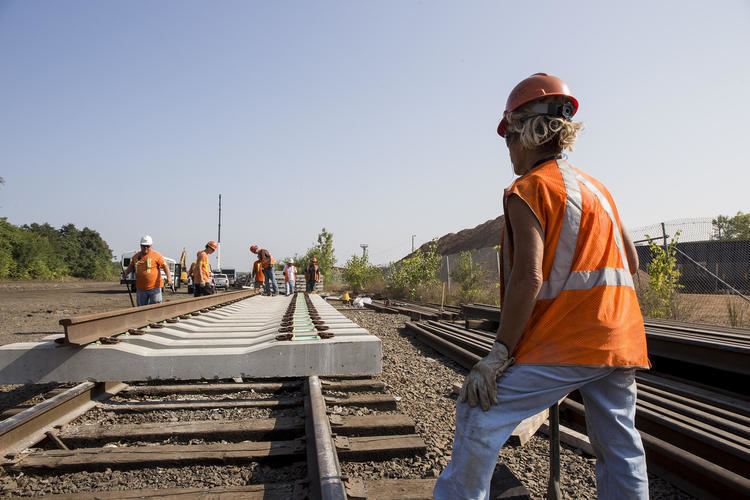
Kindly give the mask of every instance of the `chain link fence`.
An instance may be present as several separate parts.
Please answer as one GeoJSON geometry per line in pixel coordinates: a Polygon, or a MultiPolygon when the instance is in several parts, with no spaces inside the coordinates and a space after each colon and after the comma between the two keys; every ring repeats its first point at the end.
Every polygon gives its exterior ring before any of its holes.
{"type": "Polygon", "coordinates": [[[670,307],[654,316],[683,321],[746,328],[750,328],[750,239],[725,239],[711,217],[674,220],[628,230],[636,246],[640,263],[635,282],[645,315],[650,316],[654,309],[649,308],[649,300],[654,295],[648,291],[663,286],[663,275],[659,274],[657,258],[660,253],[672,255],[675,269],[675,284],[666,298],[670,307]]]}
{"type": "MultiPolygon", "coordinates": [[[[634,279],[644,316],[712,325],[719,325],[750,329],[750,239],[727,239],[713,222],[713,217],[676,220],[628,229],[639,256],[639,269],[634,279]],[[673,286],[664,288],[663,266],[659,272],[659,262],[656,258],[659,254],[671,256],[673,286]],[[654,307],[655,295],[664,307],[654,307]]],[[[471,250],[471,260],[483,268],[484,285],[480,294],[474,300],[499,305],[499,258],[497,246],[471,250]]],[[[443,255],[439,273],[445,300],[460,303],[458,284],[450,277],[461,255],[443,255]]],[[[440,291],[435,291],[435,300],[441,300],[440,291]]]]}

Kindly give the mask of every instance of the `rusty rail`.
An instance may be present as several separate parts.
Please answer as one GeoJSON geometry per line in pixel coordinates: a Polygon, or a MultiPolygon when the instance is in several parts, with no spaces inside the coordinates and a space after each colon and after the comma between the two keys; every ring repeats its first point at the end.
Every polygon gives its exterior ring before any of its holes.
{"type": "Polygon", "coordinates": [[[253,290],[230,292],[179,301],[87,315],[76,316],[69,318],[63,318],[58,322],[65,328],[65,339],[67,344],[82,345],[97,341],[101,338],[124,333],[130,329],[143,327],[155,323],[209,308],[226,305],[255,295],[257,292],[253,290]]]}
{"type": "Polygon", "coordinates": [[[44,439],[47,433],[57,426],[65,424],[73,420],[95,406],[100,401],[107,399],[128,386],[119,382],[84,382],[0,422],[0,456],[12,455],[44,439]]]}

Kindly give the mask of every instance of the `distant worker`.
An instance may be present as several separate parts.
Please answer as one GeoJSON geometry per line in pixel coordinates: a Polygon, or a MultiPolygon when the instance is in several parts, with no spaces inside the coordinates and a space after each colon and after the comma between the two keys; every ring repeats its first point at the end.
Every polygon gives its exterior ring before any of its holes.
{"type": "Polygon", "coordinates": [[[350,295],[348,291],[344,291],[344,292],[341,297],[341,300],[344,305],[352,305],[353,302],[350,295]]]}
{"type": "Polygon", "coordinates": [[[435,484],[435,499],[487,499],[499,451],[519,422],[550,407],[571,392],[579,389],[584,401],[589,437],[597,459],[596,474],[598,498],[649,498],[644,448],[634,422],[636,398],[635,369],[649,367],[644,326],[631,275],[639,268],[634,245],[622,225],[613,197],[602,183],[567,162],[562,150],[571,150],[582,124],[572,120],[579,103],[561,79],[539,72],[520,82],[511,92],[497,133],[504,137],[515,174],[519,176],[504,192],[505,227],[501,268],[502,319],[490,354],[479,361],[466,378],[457,404],[456,429],[451,461],[435,484]]]}
{"type": "Polygon", "coordinates": [[[275,260],[267,249],[259,249],[257,245],[252,245],[250,248],[251,252],[257,254],[262,263],[264,275],[264,294],[270,296],[274,296],[278,294],[278,286],[274,270],[275,260]]]}
{"type": "Polygon", "coordinates": [[[156,251],[152,249],[153,241],[151,235],[144,235],[140,241],[140,251],[133,255],[128,266],[123,272],[123,279],[135,269],[136,281],[137,306],[142,306],[153,304],[157,304],[162,302],[162,287],[164,286],[162,282],[161,270],[165,271],[167,287],[172,284],[172,278],[168,267],[162,255],[156,251]]]}
{"type": "Polygon", "coordinates": [[[306,290],[309,293],[314,292],[317,284],[320,280],[320,271],[317,257],[313,256],[311,261],[309,261],[305,270],[306,290]]]}
{"type": "Polygon", "coordinates": [[[297,271],[293,259],[289,259],[283,270],[285,282],[285,291],[287,296],[291,295],[295,292],[296,284],[296,275],[297,271]]]}
{"type": "Polygon", "coordinates": [[[205,245],[205,248],[197,253],[197,257],[193,269],[193,277],[194,297],[198,297],[208,295],[215,293],[215,288],[212,279],[213,275],[209,261],[209,256],[217,250],[218,246],[216,242],[212,240],[205,245]]]}
{"type": "Polygon", "coordinates": [[[251,272],[251,277],[254,281],[254,289],[260,291],[264,287],[265,277],[263,270],[262,261],[258,255],[257,258],[253,264],[251,272]]]}

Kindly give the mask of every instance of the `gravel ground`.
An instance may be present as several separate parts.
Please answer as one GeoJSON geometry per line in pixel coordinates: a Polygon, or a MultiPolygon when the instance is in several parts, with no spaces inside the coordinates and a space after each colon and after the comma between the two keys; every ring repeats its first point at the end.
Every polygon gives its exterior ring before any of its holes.
{"type": "MultiPolygon", "coordinates": [[[[450,393],[453,383],[462,383],[467,370],[433,350],[400,333],[399,329],[408,318],[400,315],[380,314],[372,311],[348,309],[341,310],[349,318],[383,340],[384,359],[382,379],[388,392],[400,398],[399,411],[415,419],[417,433],[423,437],[427,445],[427,452],[424,457],[393,460],[386,462],[342,463],[343,470],[352,476],[367,478],[429,478],[438,476],[449,461],[455,428],[455,397],[450,393]]],[[[549,441],[542,434],[537,434],[523,447],[506,447],[501,450],[500,458],[526,486],[534,498],[544,498],[549,474],[549,441]]],[[[561,490],[565,498],[596,498],[594,465],[595,460],[564,444],[561,450],[561,490]]],[[[661,479],[650,474],[650,494],[653,499],[687,499],[692,498],[661,479]]]]}
{"type": "Polygon", "coordinates": [[[85,472],[39,476],[32,474],[18,474],[0,477],[0,491],[4,497],[13,496],[34,496],[91,491],[119,491],[158,488],[176,488],[232,486],[303,479],[306,473],[306,465],[302,462],[286,465],[271,465],[249,464],[245,466],[192,466],[169,468],[141,469],[126,471],[112,470],[108,469],[102,472],[85,472]]]}

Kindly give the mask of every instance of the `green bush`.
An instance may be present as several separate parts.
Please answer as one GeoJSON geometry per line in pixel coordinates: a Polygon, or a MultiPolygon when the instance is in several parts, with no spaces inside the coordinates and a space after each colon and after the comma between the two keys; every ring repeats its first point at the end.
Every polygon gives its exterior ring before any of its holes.
{"type": "Polygon", "coordinates": [[[657,244],[652,239],[648,244],[653,257],[647,268],[649,279],[648,286],[643,288],[641,292],[641,304],[645,317],[669,319],[677,317],[677,295],[682,286],[678,283],[681,273],[677,266],[676,249],[677,240],[679,236],[679,231],[670,241],[666,248],[657,244]]]}
{"type": "Polygon", "coordinates": [[[388,294],[395,298],[422,299],[425,290],[438,283],[438,274],[442,258],[437,251],[437,244],[435,239],[427,245],[427,250],[418,249],[407,257],[391,266],[386,275],[386,283],[388,294]]]}
{"type": "Polygon", "coordinates": [[[343,273],[343,279],[351,286],[352,290],[355,294],[361,292],[381,274],[380,269],[370,263],[366,253],[361,256],[353,255],[346,263],[343,273]]]}
{"type": "Polygon", "coordinates": [[[461,303],[469,303],[476,302],[484,293],[483,284],[485,280],[485,270],[477,263],[473,263],[471,251],[464,251],[459,254],[458,261],[451,273],[451,277],[459,288],[459,299],[461,303]]]}

